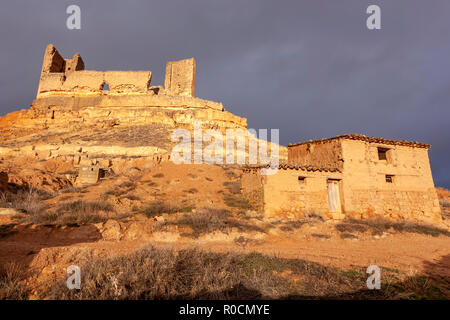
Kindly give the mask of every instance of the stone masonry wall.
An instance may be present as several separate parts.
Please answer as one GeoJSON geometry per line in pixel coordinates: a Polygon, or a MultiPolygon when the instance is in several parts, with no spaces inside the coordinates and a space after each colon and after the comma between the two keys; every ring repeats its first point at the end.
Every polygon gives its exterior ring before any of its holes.
{"type": "Polygon", "coordinates": [[[397,220],[404,219],[423,221],[437,222],[441,219],[438,199],[434,187],[429,161],[427,148],[415,148],[407,146],[400,146],[385,144],[377,144],[354,140],[341,140],[344,160],[343,183],[344,206],[345,214],[363,218],[384,217],[397,220]],[[378,160],[378,147],[387,149],[387,160],[378,160]],[[392,176],[392,183],[386,182],[386,175],[392,176]]]}
{"type": "Polygon", "coordinates": [[[195,70],[196,66],[195,61],[193,58],[176,61],[172,61],[168,62],[166,66],[165,83],[165,88],[168,93],[172,95],[191,96],[195,96],[195,70]]]}
{"type": "Polygon", "coordinates": [[[104,89],[106,85],[109,87],[107,94],[118,95],[124,95],[135,94],[146,95],[163,94],[171,96],[177,96],[194,97],[195,91],[195,61],[193,58],[168,62],[166,67],[165,86],[150,87],[152,73],[149,71],[104,71],[85,70],[84,62],[79,54],[75,54],[72,59],[64,59],[52,44],[49,44],[45,50],[37,98],[40,98],[53,95],[75,95],[80,96],[106,94],[104,89]]]}
{"type": "Polygon", "coordinates": [[[280,215],[287,218],[302,217],[304,214],[313,213],[324,215],[330,218],[328,203],[327,178],[332,178],[336,179],[341,177],[341,173],[317,172],[304,170],[286,169],[288,170],[280,169],[276,174],[261,176],[259,172],[245,172],[243,178],[243,190],[244,194],[253,194],[261,187],[263,191],[264,213],[267,216],[280,215]],[[259,179],[261,179],[262,185],[255,183],[259,179]],[[306,178],[300,182],[299,177],[306,178]]]}
{"type": "Polygon", "coordinates": [[[337,168],[341,170],[343,166],[342,157],[342,151],[340,142],[337,140],[333,140],[322,143],[307,143],[291,146],[289,146],[288,153],[288,160],[290,164],[310,165],[320,167],[337,168]]]}
{"type": "Polygon", "coordinates": [[[255,208],[259,211],[264,211],[264,200],[263,181],[263,177],[259,174],[259,170],[245,170],[241,178],[241,188],[243,192],[244,198],[255,208]]]}

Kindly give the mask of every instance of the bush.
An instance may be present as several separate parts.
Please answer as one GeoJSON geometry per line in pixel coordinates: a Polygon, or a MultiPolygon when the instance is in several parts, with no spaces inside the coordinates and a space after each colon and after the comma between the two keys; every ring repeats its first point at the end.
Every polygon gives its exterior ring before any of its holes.
{"type": "Polygon", "coordinates": [[[253,206],[245,199],[241,197],[233,196],[229,195],[225,195],[224,198],[225,204],[229,207],[231,207],[243,209],[253,209],[253,206]]]}
{"type": "Polygon", "coordinates": [[[96,201],[92,202],[80,200],[64,203],[58,207],[56,211],[45,211],[34,214],[28,215],[25,220],[31,223],[57,224],[61,225],[76,224],[86,224],[103,222],[111,218],[101,213],[108,212],[113,212],[114,210],[112,206],[105,202],[96,201]]]}
{"type": "Polygon", "coordinates": [[[14,208],[20,210],[22,210],[28,214],[37,214],[43,211],[47,208],[46,204],[42,202],[42,197],[48,197],[48,193],[42,192],[35,189],[29,189],[27,190],[20,190],[15,194],[10,193],[6,194],[2,194],[0,198],[0,206],[5,207],[14,208]]]}
{"type": "Polygon", "coordinates": [[[228,232],[228,229],[233,228],[243,231],[254,231],[265,232],[262,228],[238,220],[233,218],[230,211],[221,209],[203,208],[203,209],[195,213],[184,214],[183,217],[176,221],[174,224],[181,225],[186,225],[192,228],[195,233],[190,236],[197,237],[202,234],[210,233],[216,231],[228,232]]]}
{"type": "Polygon", "coordinates": [[[356,219],[347,217],[343,222],[336,225],[336,229],[341,232],[364,232],[370,230],[373,235],[380,235],[387,231],[392,230],[399,232],[406,232],[420,234],[430,235],[434,237],[441,235],[450,236],[450,232],[446,230],[430,225],[422,223],[408,222],[407,221],[399,222],[392,221],[380,218],[373,220],[356,219]]]}
{"type": "Polygon", "coordinates": [[[240,194],[241,192],[241,185],[240,181],[235,181],[231,182],[224,182],[223,185],[231,194],[240,194]]]}
{"type": "Polygon", "coordinates": [[[421,298],[446,299],[440,287],[445,288],[446,281],[437,282],[425,275],[404,278],[396,272],[382,267],[383,276],[387,283],[379,290],[366,290],[367,276],[363,267],[352,270],[340,270],[324,266],[317,263],[300,259],[287,259],[253,252],[249,254],[215,253],[192,249],[177,251],[156,249],[151,246],[127,255],[106,259],[89,259],[87,263],[81,266],[82,281],[80,290],[69,290],[66,285],[66,277],[40,293],[40,299],[173,299],[284,299],[397,299],[402,298],[417,299],[421,298]]]}
{"type": "Polygon", "coordinates": [[[68,290],[64,280],[55,285],[43,294],[41,298],[50,299],[210,299],[254,299],[263,296],[287,293],[289,288],[288,282],[269,271],[256,270],[250,276],[246,275],[242,262],[243,256],[232,254],[209,253],[197,250],[184,250],[177,252],[169,250],[158,250],[151,247],[125,256],[104,260],[95,260],[82,267],[83,280],[81,290],[68,290]]]}
{"type": "Polygon", "coordinates": [[[30,292],[25,285],[24,282],[26,275],[25,269],[21,266],[14,263],[10,263],[0,266],[0,300],[18,300],[27,299],[30,292]]]}
{"type": "Polygon", "coordinates": [[[144,214],[148,217],[153,217],[159,214],[166,213],[172,214],[178,212],[182,209],[179,209],[179,208],[162,201],[154,201],[145,209],[141,212],[144,214]]]}

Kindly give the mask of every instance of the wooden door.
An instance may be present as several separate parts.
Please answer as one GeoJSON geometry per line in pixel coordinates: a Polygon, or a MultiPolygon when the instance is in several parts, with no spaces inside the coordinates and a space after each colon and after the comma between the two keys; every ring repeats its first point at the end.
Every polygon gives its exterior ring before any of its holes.
{"type": "Polygon", "coordinates": [[[342,218],[342,213],[340,197],[339,185],[339,181],[337,180],[328,180],[328,194],[329,212],[332,214],[333,218],[338,219],[342,218]]]}

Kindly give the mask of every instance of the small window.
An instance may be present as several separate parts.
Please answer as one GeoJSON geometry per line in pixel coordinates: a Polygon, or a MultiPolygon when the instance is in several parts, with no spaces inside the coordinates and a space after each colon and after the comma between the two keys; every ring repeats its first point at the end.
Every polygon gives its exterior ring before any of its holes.
{"type": "Polygon", "coordinates": [[[387,160],[387,152],[390,150],[386,148],[378,148],[378,159],[381,160],[387,160]]]}
{"type": "Polygon", "coordinates": [[[298,181],[301,183],[305,183],[306,179],[306,177],[302,176],[298,176],[298,181]]]}
{"type": "Polygon", "coordinates": [[[109,85],[105,82],[104,81],[101,87],[101,90],[104,91],[109,91],[110,89],[109,90],[109,85]]]}
{"type": "Polygon", "coordinates": [[[392,175],[386,175],[385,177],[386,183],[393,183],[394,176],[392,175]]]}

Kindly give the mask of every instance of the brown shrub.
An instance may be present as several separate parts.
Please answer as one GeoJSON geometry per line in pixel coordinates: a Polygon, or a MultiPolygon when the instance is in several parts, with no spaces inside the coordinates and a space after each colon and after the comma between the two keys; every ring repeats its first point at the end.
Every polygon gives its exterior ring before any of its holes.
{"type": "Polygon", "coordinates": [[[133,195],[127,195],[125,196],[124,197],[124,198],[135,201],[137,201],[141,200],[141,198],[137,196],[133,195]]]}
{"type": "Polygon", "coordinates": [[[149,181],[147,184],[148,186],[152,187],[156,187],[159,185],[153,181],[149,181]]]}
{"type": "MultiPolygon", "coordinates": [[[[94,202],[90,202],[81,200],[64,203],[58,207],[56,211],[51,211],[49,210],[29,215],[25,219],[25,221],[36,224],[40,223],[47,224],[56,224],[60,225],[77,224],[79,225],[86,224],[103,222],[111,218],[104,214],[104,212],[114,212],[113,207],[107,203],[98,201],[94,202]]],[[[117,216],[118,219],[125,217],[123,216],[117,216]]]]}
{"type": "Polygon", "coordinates": [[[405,221],[399,222],[392,221],[380,218],[374,220],[356,219],[347,217],[343,222],[336,225],[336,229],[341,232],[364,232],[370,230],[373,235],[380,235],[387,231],[392,230],[399,232],[404,232],[429,235],[435,237],[441,235],[450,236],[450,232],[444,229],[439,228],[435,226],[422,223],[418,223],[405,221]]]}
{"type": "Polygon", "coordinates": [[[257,268],[248,275],[243,256],[232,254],[209,253],[197,250],[183,250],[178,252],[148,248],[125,256],[104,260],[95,260],[82,267],[82,290],[68,290],[63,280],[44,293],[41,298],[58,299],[244,299],[253,299],[265,296],[274,296],[289,293],[289,285],[287,281],[274,275],[270,270],[262,270],[257,268]]]}
{"type": "Polygon", "coordinates": [[[240,181],[233,181],[231,182],[227,181],[223,183],[223,186],[232,194],[240,194],[241,192],[241,185],[240,181]]]}
{"type": "Polygon", "coordinates": [[[312,233],[311,235],[316,238],[328,239],[332,237],[329,235],[322,234],[312,233]]]}
{"type": "Polygon", "coordinates": [[[229,207],[231,207],[243,209],[254,209],[252,205],[250,204],[248,200],[243,198],[244,197],[229,195],[224,195],[223,199],[224,199],[225,204],[229,207]]]}
{"type": "Polygon", "coordinates": [[[173,205],[167,203],[163,201],[154,201],[143,210],[142,213],[146,215],[148,217],[152,217],[159,214],[166,213],[170,214],[178,212],[183,209],[181,209],[173,205]]]}
{"type": "Polygon", "coordinates": [[[346,232],[342,233],[341,232],[340,237],[343,239],[357,239],[358,237],[350,233],[344,233],[346,232]]]}
{"type": "Polygon", "coordinates": [[[24,283],[26,276],[26,272],[24,267],[18,264],[12,263],[7,264],[0,266],[0,300],[18,300],[27,299],[30,292],[24,283]]]}
{"type": "Polygon", "coordinates": [[[192,228],[195,232],[189,236],[196,237],[202,234],[210,233],[216,231],[228,232],[229,229],[236,228],[241,231],[254,231],[265,232],[265,230],[259,227],[239,220],[234,218],[233,217],[230,211],[221,209],[203,208],[199,212],[186,214],[180,219],[172,223],[179,225],[186,225],[192,228]]]}
{"type": "Polygon", "coordinates": [[[354,299],[391,299],[395,298],[422,299],[445,299],[442,288],[447,284],[438,282],[425,275],[404,278],[397,271],[381,267],[384,281],[381,290],[367,290],[365,267],[352,270],[339,270],[301,259],[286,259],[253,252],[249,254],[215,253],[189,249],[179,251],[161,250],[150,247],[126,255],[107,259],[90,259],[81,269],[81,290],[68,290],[64,278],[40,294],[40,299],[228,299],[354,299]]]}
{"type": "Polygon", "coordinates": [[[5,207],[13,208],[24,211],[25,213],[32,214],[36,214],[43,211],[47,208],[46,204],[42,202],[42,199],[48,196],[48,194],[40,192],[35,189],[30,189],[26,190],[20,190],[15,194],[12,193],[4,194],[0,197],[0,206],[5,207]]]}
{"type": "Polygon", "coordinates": [[[80,192],[80,188],[74,187],[67,187],[62,189],[61,188],[60,193],[75,193],[80,192]]]}

